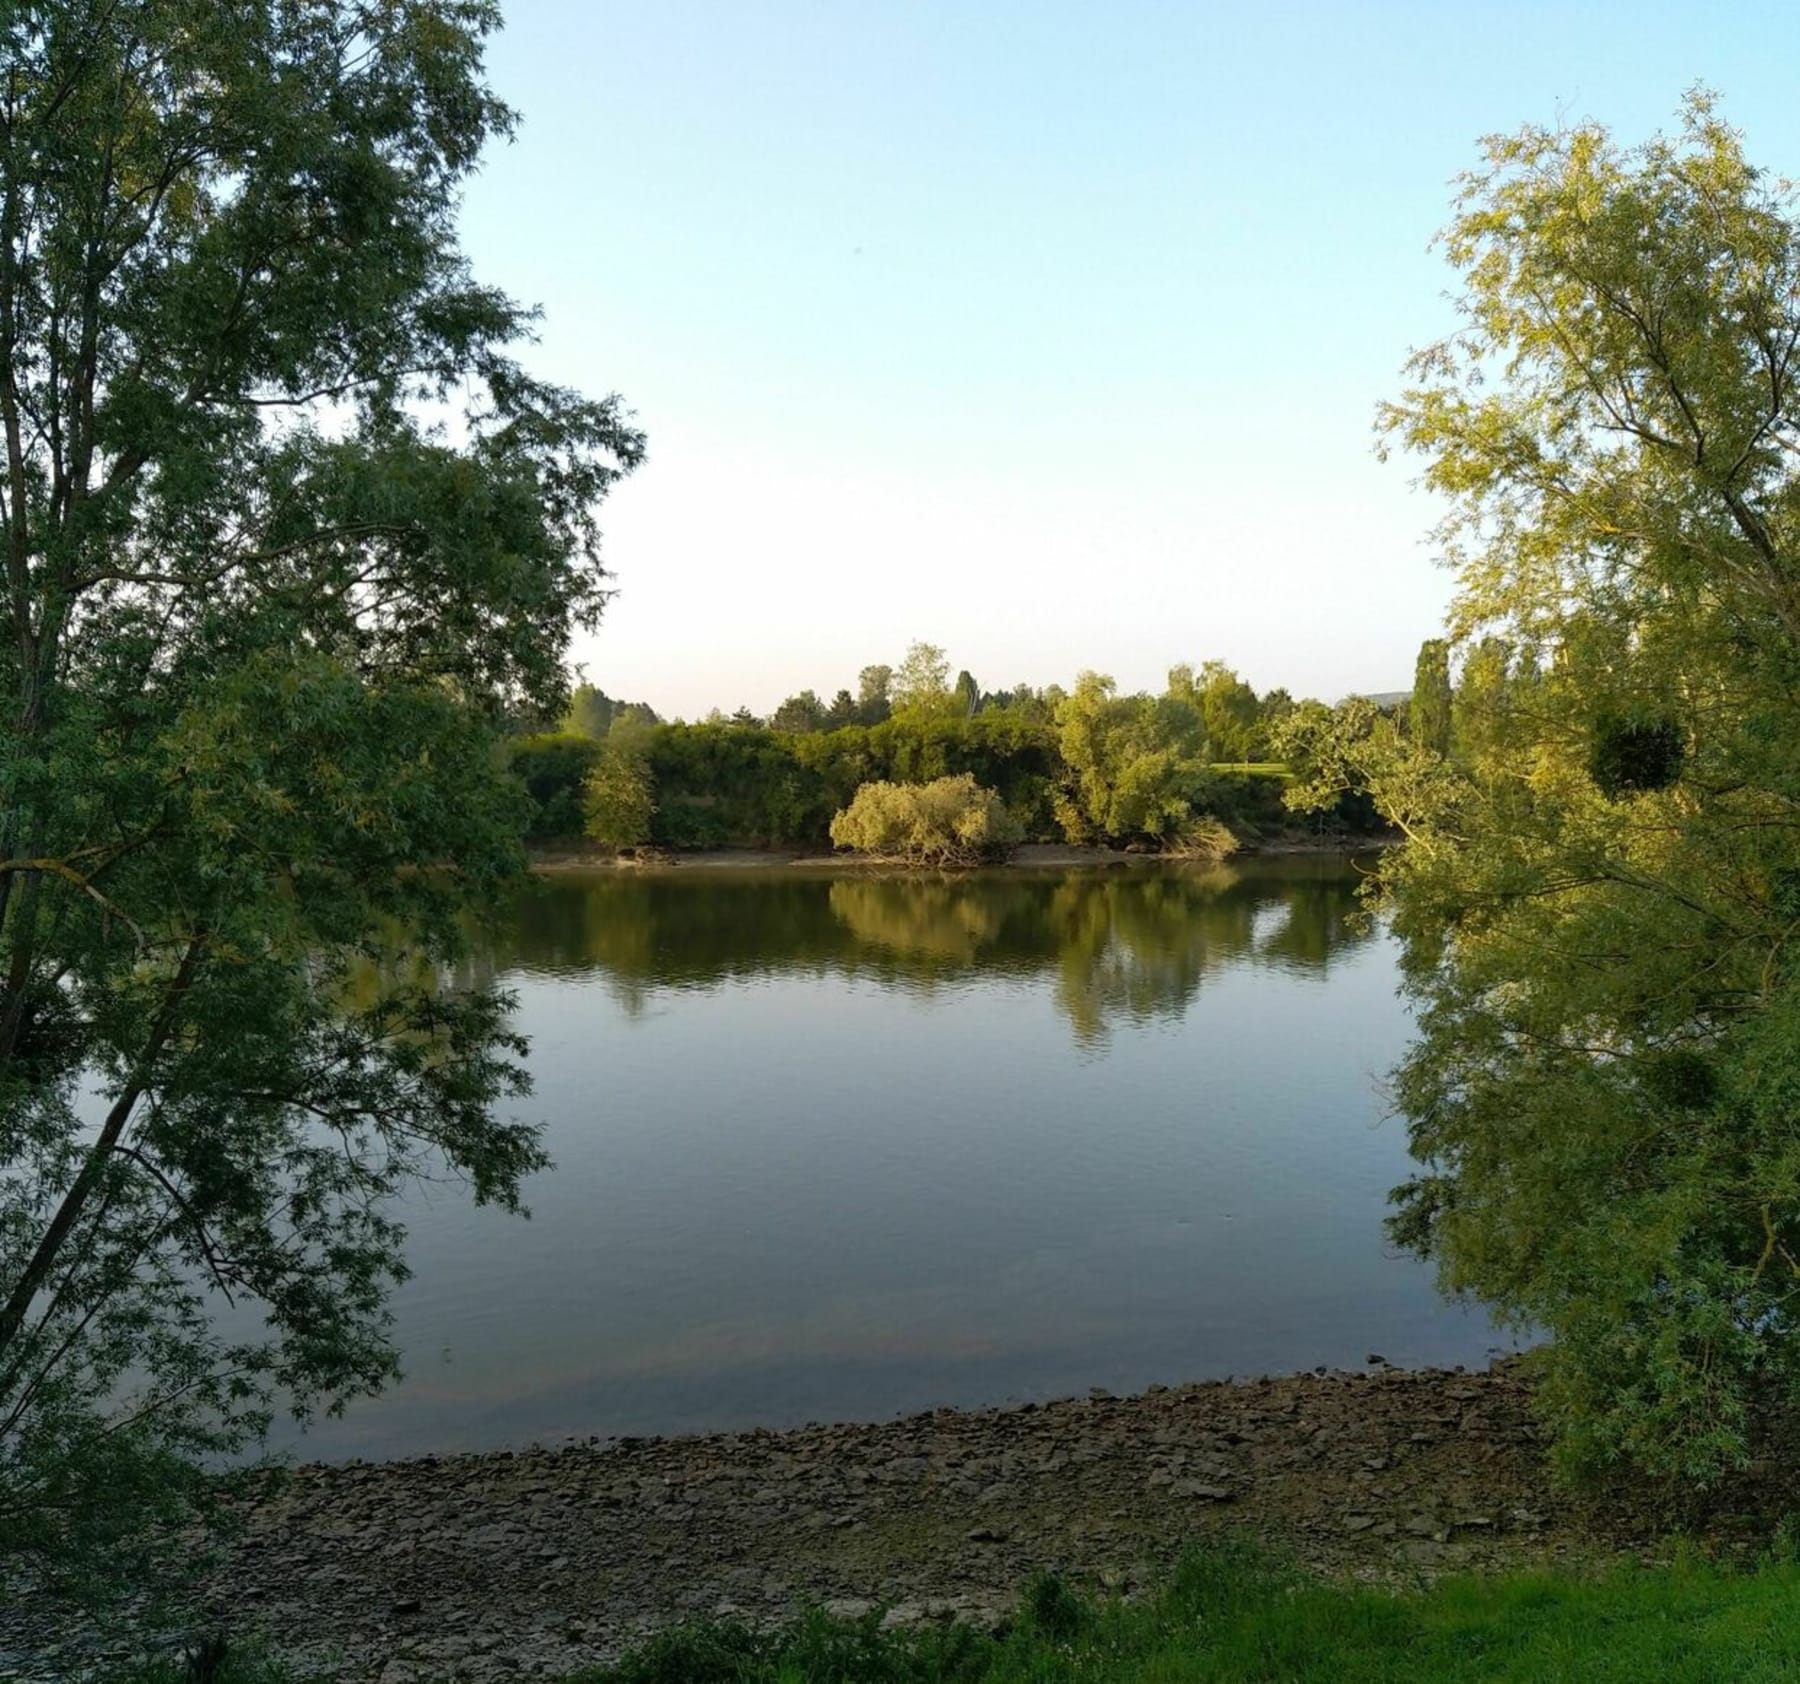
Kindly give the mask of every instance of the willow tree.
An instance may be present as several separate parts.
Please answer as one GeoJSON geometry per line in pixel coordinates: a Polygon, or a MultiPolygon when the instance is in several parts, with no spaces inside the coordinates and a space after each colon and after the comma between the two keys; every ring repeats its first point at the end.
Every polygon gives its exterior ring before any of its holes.
{"type": "Polygon", "coordinates": [[[1415,358],[1412,387],[1385,414],[1390,438],[1425,458],[1425,477],[1451,507],[1442,537],[1459,579],[1452,629],[1471,651],[1451,759],[1371,734],[1343,747],[1410,836],[1389,875],[1422,1030],[1396,1084],[1423,1172],[1402,1194],[1397,1229],[1438,1259],[1445,1282],[1550,1335],[1543,1395],[1571,1465],[1617,1463],[1709,1478],[1747,1456],[1760,1398],[1793,1400],[1800,1381],[1800,516],[1800,232],[1792,187],[1753,168],[1705,95],[1691,96],[1678,134],[1626,149],[1593,125],[1490,139],[1443,242],[1464,283],[1461,332],[1415,358]]]}
{"type": "Polygon", "coordinates": [[[460,950],[468,918],[520,870],[519,803],[494,749],[505,714],[560,706],[566,644],[603,606],[595,505],[642,449],[622,410],[535,381],[510,354],[530,315],[471,277],[454,232],[459,185],[512,118],[483,83],[482,42],[498,19],[485,0],[23,0],[0,11],[0,546],[5,585],[0,661],[0,1543],[86,1561],[202,1454],[253,1437],[278,1402],[304,1412],[380,1386],[396,1372],[382,1304],[403,1263],[394,1196],[414,1174],[448,1173],[504,1205],[542,1157],[535,1132],[496,1113],[524,1082],[500,997],[433,985],[460,950]],[[394,931],[406,931],[414,963],[368,981],[394,931]],[[228,1335],[212,1310],[236,1303],[228,1335]]]}

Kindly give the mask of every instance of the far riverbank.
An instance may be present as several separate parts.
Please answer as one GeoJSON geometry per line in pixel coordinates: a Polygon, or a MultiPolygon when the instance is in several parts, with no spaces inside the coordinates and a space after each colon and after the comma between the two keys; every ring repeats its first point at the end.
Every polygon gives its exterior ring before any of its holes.
{"type": "MultiPolygon", "coordinates": [[[[531,850],[531,869],[536,872],[605,871],[661,872],[698,869],[728,871],[811,869],[852,872],[937,869],[908,861],[846,853],[800,849],[728,849],[680,851],[645,849],[627,853],[605,850],[547,846],[531,850]]],[[[1027,844],[1015,850],[1007,859],[978,869],[1008,871],[1084,868],[1204,867],[1227,864],[1234,858],[1302,856],[1341,857],[1378,851],[1393,845],[1393,837],[1301,837],[1272,838],[1246,845],[1219,860],[1185,859],[1147,852],[1062,844],[1027,844]]]]}

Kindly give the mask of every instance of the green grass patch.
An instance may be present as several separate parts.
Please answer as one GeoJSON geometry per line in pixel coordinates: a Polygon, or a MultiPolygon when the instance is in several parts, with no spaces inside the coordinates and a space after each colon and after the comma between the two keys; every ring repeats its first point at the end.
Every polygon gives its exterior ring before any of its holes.
{"type": "MultiPolygon", "coordinates": [[[[1136,1602],[1085,1598],[1054,1577],[1036,1583],[1008,1627],[993,1635],[965,1628],[882,1631],[878,1613],[856,1622],[812,1615],[766,1634],[735,1625],[698,1626],[667,1634],[615,1666],[583,1672],[567,1684],[1274,1684],[1556,1684],[1644,1684],[1774,1684],[1800,1677],[1800,1569],[1786,1563],[1735,1573],[1693,1562],[1657,1569],[1618,1568],[1593,1578],[1546,1574],[1456,1579],[1413,1593],[1343,1587],[1276,1568],[1253,1554],[1228,1548],[1192,1555],[1158,1594],[1136,1602]]],[[[246,1665],[221,1675],[217,1684],[274,1684],[278,1674],[246,1665]]],[[[131,1684],[173,1684],[179,1673],[140,1674],[131,1684]]]]}
{"type": "Polygon", "coordinates": [[[1290,766],[1281,762],[1242,762],[1238,763],[1211,763],[1210,770],[1216,773],[1239,775],[1272,777],[1290,781],[1293,775],[1290,766]]]}

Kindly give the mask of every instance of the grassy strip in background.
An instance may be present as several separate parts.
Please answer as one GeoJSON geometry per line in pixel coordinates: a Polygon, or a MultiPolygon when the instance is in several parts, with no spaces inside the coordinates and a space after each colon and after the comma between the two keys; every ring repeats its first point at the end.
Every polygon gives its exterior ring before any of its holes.
{"type": "MultiPolygon", "coordinates": [[[[966,1628],[882,1632],[878,1615],[850,1622],[814,1614],[767,1634],[736,1625],[698,1626],[667,1634],[613,1666],[580,1673],[567,1684],[1277,1684],[1556,1684],[1638,1684],[1650,1678],[1661,1684],[1774,1684],[1800,1677],[1800,1569],[1784,1562],[1741,1574],[1690,1561],[1658,1569],[1619,1568],[1593,1579],[1547,1574],[1455,1579],[1410,1594],[1336,1586],[1284,1571],[1245,1551],[1217,1549],[1189,1557],[1161,1592],[1140,1602],[1088,1601],[1052,1577],[1035,1584],[1009,1628],[993,1635],[966,1628]]],[[[280,1671],[246,1660],[220,1673],[216,1684],[283,1684],[280,1671]]],[[[182,1671],[173,1667],[135,1674],[129,1684],[177,1684],[182,1671]]]]}

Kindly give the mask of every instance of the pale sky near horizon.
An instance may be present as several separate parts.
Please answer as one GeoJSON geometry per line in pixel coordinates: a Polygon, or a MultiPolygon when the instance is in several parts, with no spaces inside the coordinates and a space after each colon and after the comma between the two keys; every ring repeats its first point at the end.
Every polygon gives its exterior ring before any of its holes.
{"type": "Polygon", "coordinates": [[[493,150],[464,207],[465,238],[478,275],[545,309],[533,366],[583,390],[621,392],[649,433],[650,459],[605,505],[606,556],[619,592],[600,633],[575,651],[593,683],[673,717],[855,686],[857,670],[927,639],[987,687],[1069,681],[1084,667],[1155,689],[1171,663],[1224,657],[1256,686],[1324,696],[1408,687],[1418,642],[1436,631],[1451,588],[1427,541],[1435,513],[1406,460],[1375,461],[1370,425],[1409,348],[1445,331],[1451,275],[1428,245],[1484,132],[1594,117],[1631,142],[1672,125],[1683,89],[1707,82],[1761,165],[1800,176],[1796,14],[1771,4],[1178,4],[1160,0],[508,0],[489,75],[523,119],[517,140],[493,150]]]}

